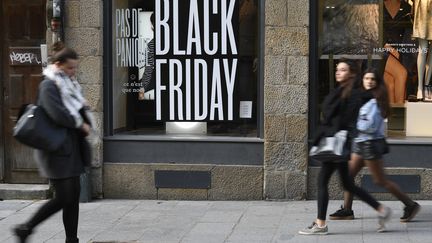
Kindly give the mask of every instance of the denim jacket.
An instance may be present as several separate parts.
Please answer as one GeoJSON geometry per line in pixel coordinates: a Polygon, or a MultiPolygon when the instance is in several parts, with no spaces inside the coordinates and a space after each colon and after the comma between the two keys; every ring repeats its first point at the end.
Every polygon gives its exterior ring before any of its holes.
{"type": "Polygon", "coordinates": [[[355,142],[360,142],[377,139],[384,138],[385,136],[384,131],[385,127],[384,123],[384,119],[381,114],[379,107],[378,107],[376,99],[371,99],[365,104],[361,107],[359,113],[357,121],[357,126],[358,134],[356,138],[355,137],[355,142]]]}

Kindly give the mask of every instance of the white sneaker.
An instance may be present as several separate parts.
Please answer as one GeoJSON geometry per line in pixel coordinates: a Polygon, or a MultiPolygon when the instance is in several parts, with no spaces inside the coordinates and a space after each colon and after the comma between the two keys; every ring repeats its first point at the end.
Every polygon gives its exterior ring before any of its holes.
{"type": "Polygon", "coordinates": [[[386,228],[385,227],[385,223],[390,220],[391,213],[391,209],[389,207],[385,206],[384,207],[384,212],[378,214],[378,222],[379,226],[377,230],[377,232],[384,232],[386,228]]]}
{"type": "Polygon", "coordinates": [[[317,222],[313,222],[312,224],[304,229],[301,230],[297,233],[304,235],[324,235],[328,234],[328,229],[327,225],[323,226],[324,227],[320,227],[315,223],[317,222]]]}

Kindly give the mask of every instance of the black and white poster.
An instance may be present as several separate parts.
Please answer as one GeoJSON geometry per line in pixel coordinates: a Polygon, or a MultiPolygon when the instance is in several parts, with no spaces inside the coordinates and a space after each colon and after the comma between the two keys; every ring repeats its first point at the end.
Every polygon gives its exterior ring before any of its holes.
{"type": "Polygon", "coordinates": [[[128,67],[137,70],[123,86],[123,92],[128,94],[135,93],[137,98],[141,103],[147,100],[154,100],[156,121],[230,121],[234,119],[234,107],[240,104],[234,104],[236,81],[238,71],[239,55],[238,35],[239,31],[239,7],[238,0],[162,0],[155,1],[154,10],[135,8],[115,9],[115,57],[114,64],[118,67],[128,67]]]}

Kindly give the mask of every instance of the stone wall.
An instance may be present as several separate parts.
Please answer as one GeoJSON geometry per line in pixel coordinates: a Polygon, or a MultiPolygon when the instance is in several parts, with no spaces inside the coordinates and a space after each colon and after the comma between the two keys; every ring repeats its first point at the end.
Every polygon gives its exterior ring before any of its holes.
{"type": "MultiPolygon", "coordinates": [[[[79,58],[78,79],[83,88],[84,93],[94,112],[97,125],[97,130],[102,137],[103,131],[103,65],[103,2],[100,0],[69,0],[65,2],[65,44],[77,51],[79,58]]],[[[102,197],[102,142],[100,139],[93,148],[94,153],[91,172],[93,197],[102,197]]],[[[51,37],[47,37],[47,41],[51,42],[51,37]]]]}
{"type": "Polygon", "coordinates": [[[265,5],[265,60],[264,95],[265,151],[264,184],[264,197],[268,199],[305,199],[307,190],[307,149],[308,107],[308,71],[309,35],[308,31],[309,19],[309,1],[285,0],[266,0],[265,5]]]}
{"type": "Polygon", "coordinates": [[[104,163],[104,181],[103,185],[104,193],[104,197],[109,198],[138,199],[181,200],[261,200],[262,196],[263,170],[262,166],[197,165],[163,164],[122,163],[121,163],[104,163]],[[206,171],[210,172],[211,176],[211,188],[207,189],[155,188],[155,176],[154,174],[156,170],[206,171]]]}
{"type": "MultiPolygon", "coordinates": [[[[265,68],[264,94],[265,152],[264,179],[264,197],[270,199],[305,199],[307,190],[307,153],[308,95],[308,59],[309,35],[308,31],[309,19],[309,1],[283,0],[266,0],[265,5],[265,68]]],[[[66,15],[65,34],[66,44],[77,51],[80,57],[79,78],[88,99],[96,114],[99,131],[102,135],[103,103],[102,69],[103,41],[103,3],[99,0],[70,0],[65,2],[66,15]]],[[[95,152],[92,171],[92,188],[94,197],[101,197],[103,192],[102,181],[102,140],[95,147],[95,152]]],[[[47,41],[52,41],[50,36],[47,41]]]]}
{"type": "MultiPolygon", "coordinates": [[[[420,192],[416,193],[409,193],[408,196],[415,200],[432,200],[432,169],[424,168],[398,168],[392,167],[390,168],[384,168],[386,175],[418,175],[420,178],[420,192]]],[[[343,200],[343,188],[340,181],[338,173],[334,173],[330,181],[329,186],[329,195],[330,199],[339,200],[343,200]]],[[[317,180],[319,172],[320,167],[310,167],[308,170],[309,185],[308,190],[308,199],[315,200],[317,199],[317,180]]],[[[378,200],[398,200],[390,193],[370,193],[378,200]]],[[[361,180],[362,176],[367,175],[371,175],[367,168],[363,168],[355,179],[356,185],[361,185],[361,180]]]]}

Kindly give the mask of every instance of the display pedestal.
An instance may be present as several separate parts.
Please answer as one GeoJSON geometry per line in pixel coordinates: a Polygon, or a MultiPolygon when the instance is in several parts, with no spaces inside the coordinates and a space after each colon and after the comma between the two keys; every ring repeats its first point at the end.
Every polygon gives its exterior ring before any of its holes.
{"type": "Polygon", "coordinates": [[[391,110],[388,119],[388,127],[387,125],[388,130],[397,131],[401,131],[401,132],[405,130],[405,113],[406,113],[405,109],[406,109],[404,104],[391,104],[391,110]]]}
{"type": "Polygon", "coordinates": [[[432,136],[432,103],[424,102],[406,102],[406,136],[421,136],[423,137],[428,136],[432,136]]]}

